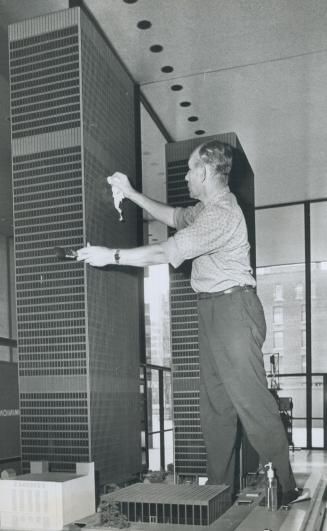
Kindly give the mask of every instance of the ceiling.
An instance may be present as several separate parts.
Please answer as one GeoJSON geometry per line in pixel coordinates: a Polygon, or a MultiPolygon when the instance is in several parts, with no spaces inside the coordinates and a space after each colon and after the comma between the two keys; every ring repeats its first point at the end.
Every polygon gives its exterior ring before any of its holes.
{"type": "MultiPolygon", "coordinates": [[[[234,131],[238,136],[255,174],[256,205],[261,205],[327,197],[327,26],[327,0],[83,0],[86,6],[97,20],[169,135],[175,141],[201,136],[234,131]],[[197,121],[189,121],[189,117],[197,117],[197,121]]],[[[0,0],[0,111],[1,115],[0,130],[1,151],[0,158],[0,229],[10,230],[7,222],[10,217],[9,124],[6,28],[8,23],[68,7],[68,0],[0,0]]],[[[164,139],[143,112],[143,174],[149,188],[164,190],[163,159],[164,139]]]]}

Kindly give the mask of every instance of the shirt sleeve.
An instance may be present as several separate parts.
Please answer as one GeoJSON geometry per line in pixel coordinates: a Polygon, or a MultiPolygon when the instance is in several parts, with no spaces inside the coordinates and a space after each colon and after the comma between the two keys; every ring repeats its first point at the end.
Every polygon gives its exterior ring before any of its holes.
{"type": "Polygon", "coordinates": [[[197,205],[186,207],[176,207],[174,213],[174,217],[175,227],[179,230],[183,229],[184,228],[193,223],[194,220],[198,213],[200,207],[201,207],[200,203],[196,204],[197,205]]]}
{"type": "MultiPolygon", "coordinates": [[[[162,244],[167,255],[169,261],[176,269],[185,259],[192,259],[199,256],[212,253],[227,243],[235,229],[235,212],[233,216],[229,209],[221,208],[212,208],[210,209],[204,209],[196,218],[193,223],[182,229],[162,244]]],[[[236,223],[241,222],[241,218],[239,216],[236,223]]]]}

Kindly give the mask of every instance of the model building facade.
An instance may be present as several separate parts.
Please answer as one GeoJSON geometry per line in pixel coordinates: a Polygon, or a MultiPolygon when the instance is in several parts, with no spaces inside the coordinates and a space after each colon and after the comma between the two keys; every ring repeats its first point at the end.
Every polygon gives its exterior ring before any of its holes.
{"type": "Polygon", "coordinates": [[[136,209],[127,206],[125,225],[119,222],[106,177],[118,169],[132,175],[137,175],[138,152],[136,139],[139,117],[139,100],[135,85],[99,31],[78,7],[10,25],[9,33],[15,247],[22,452],[24,471],[28,471],[30,461],[48,461],[52,471],[72,471],[76,462],[94,462],[99,484],[123,481],[140,470],[139,356],[140,352],[139,321],[140,315],[138,274],[122,268],[96,269],[71,260],[58,261],[53,250],[55,246],[75,250],[87,244],[130,247],[140,243],[136,209]]]}

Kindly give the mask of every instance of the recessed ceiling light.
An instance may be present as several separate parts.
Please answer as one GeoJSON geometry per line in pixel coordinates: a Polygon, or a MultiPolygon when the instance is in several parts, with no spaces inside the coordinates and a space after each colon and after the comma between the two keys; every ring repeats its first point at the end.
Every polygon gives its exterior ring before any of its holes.
{"type": "Polygon", "coordinates": [[[191,102],[187,101],[182,101],[181,103],[180,101],[180,106],[184,107],[188,107],[191,106],[191,102]]]}
{"type": "Polygon", "coordinates": [[[169,73],[173,72],[174,68],[171,66],[167,65],[163,67],[162,66],[161,71],[165,73],[169,73]]]}
{"type": "Polygon", "coordinates": [[[162,51],[163,50],[163,46],[156,44],[157,45],[153,45],[150,47],[150,51],[154,53],[158,53],[162,51]]]}
{"type": "Polygon", "coordinates": [[[183,89],[183,86],[178,84],[173,85],[171,86],[171,90],[175,91],[179,91],[183,89]]]}
{"type": "Polygon", "coordinates": [[[123,0],[124,2],[128,4],[132,4],[137,2],[137,0],[123,0]]]}
{"type": "Polygon", "coordinates": [[[188,121],[193,122],[198,121],[199,118],[196,116],[190,116],[188,119],[188,121]]]}
{"type": "Polygon", "coordinates": [[[205,134],[205,131],[200,129],[201,130],[196,130],[195,133],[197,135],[201,135],[205,134]]]}
{"type": "Polygon", "coordinates": [[[152,25],[150,21],[146,20],[142,20],[138,22],[137,25],[138,28],[144,30],[149,29],[152,25]]]}

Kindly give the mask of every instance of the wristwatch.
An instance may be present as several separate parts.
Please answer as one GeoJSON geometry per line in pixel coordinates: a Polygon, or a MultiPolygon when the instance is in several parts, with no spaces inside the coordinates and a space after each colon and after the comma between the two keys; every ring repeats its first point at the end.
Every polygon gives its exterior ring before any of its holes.
{"type": "Polygon", "coordinates": [[[120,249],[116,249],[114,255],[115,264],[118,265],[120,264],[120,249]]]}

